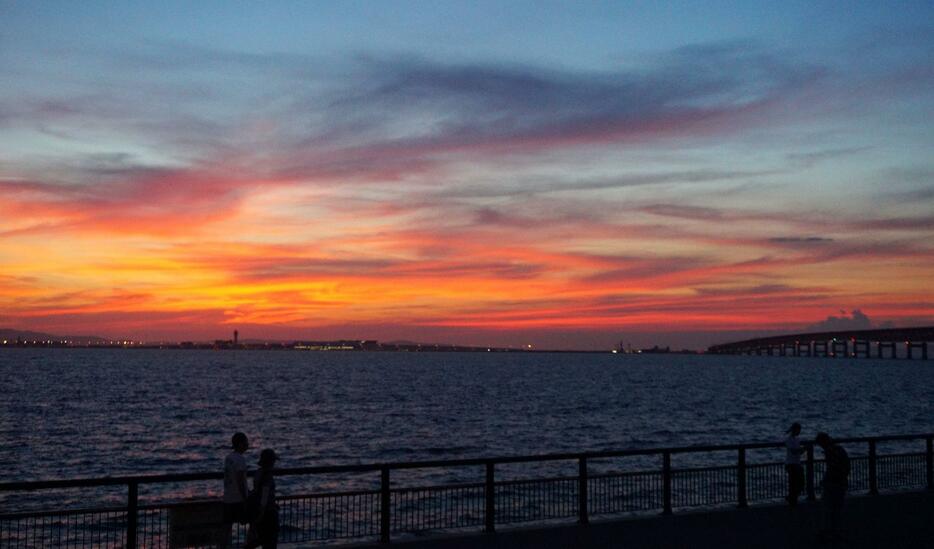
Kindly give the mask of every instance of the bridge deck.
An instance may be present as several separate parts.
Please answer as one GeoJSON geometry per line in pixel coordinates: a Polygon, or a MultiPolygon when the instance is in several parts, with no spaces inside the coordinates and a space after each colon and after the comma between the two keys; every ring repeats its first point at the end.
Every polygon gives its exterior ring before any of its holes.
{"type": "MultiPolygon", "coordinates": [[[[858,355],[861,351],[855,346],[859,343],[864,345],[862,352],[868,356],[870,343],[880,344],[884,346],[901,345],[917,346],[927,358],[927,344],[934,341],[934,326],[920,327],[839,331],[812,333],[787,334],[757,338],[714,345],[708,348],[708,353],[719,354],[738,354],[777,347],[784,353],[786,346],[795,348],[801,345],[824,344],[823,353],[836,354],[836,345],[843,345],[843,356],[858,355]],[[835,345],[831,350],[830,345],[835,345]]],[[[812,356],[817,349],[807,351],[807,356],[812,356]]],[[[893,355],[896,347],[891,347],[893,355]]]]}
{"type": "MultiPolygon", "coordinates": [[[[793,511],[783,505],[758,506],[746,509],[729,509],[597,522],[586,526],[564,525],[506,530],[490,535],[480,533],[468,535],[427,537],[390,544],[407,549],[564,549],[569,548],[598,549],[622,547],[635,549],[678,548],[749,548],[774,549],[820,547],[874,548],[896,547],[905,548],[934,548],[934,491],[847,498],[842,519],[846,540],[832,544],[821,544],[816,536],[821,517],[821,503],[804,503],[793,511]]],[[[356,549],[376,549],[388,546],[376,543],[352,545],[356,549]]]]}

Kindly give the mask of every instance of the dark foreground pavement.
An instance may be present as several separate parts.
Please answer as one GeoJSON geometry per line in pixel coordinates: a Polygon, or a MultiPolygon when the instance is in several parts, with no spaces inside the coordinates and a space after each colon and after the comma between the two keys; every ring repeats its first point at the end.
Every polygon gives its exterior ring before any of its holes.
{"type": "MultiPolygon", "coordinates": [[[[804,504],[794,511],[784,506],[761,506],[744,509],[730,509],[701,512],[684,512],[670,516],[659,516],[599,521],[586,526],[572,525],[543,526],[502,530],[494,534],[437,535],[408,540],[395,541],[390,545],[406,549],[502,549],[627,548],[640,549],[685,548],[794,548],[827,547],[856,548],[934,548],[934,491],[848,498],[843,513],[845,540],[832,543],[820,543],[816,536],[821,516],[820,503],[804,504]]],[[[387,548],[381,544],[354,544],[353,548],[387,548]]]]}

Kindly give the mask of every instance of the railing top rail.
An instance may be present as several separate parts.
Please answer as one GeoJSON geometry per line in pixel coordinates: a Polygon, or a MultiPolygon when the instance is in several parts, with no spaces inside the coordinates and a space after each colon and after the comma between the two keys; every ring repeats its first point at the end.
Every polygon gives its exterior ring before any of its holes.
{"type": "MultiPolygon", "coordinates": [[[[581,458],[594,459],[653,455],[729,451],[784,447],[783,442],[754,442],[741,444],[705,445],[577,452],[458,459],[317,466],[276,469],[276,476],[371,472],[385,469],[396,470],[453,467],[480,466],[490,464],[509,464],[554,461],[576,460],[581,458]]],[[[203,472],[167,474],[124,476],[54,480],[0,482],[0,492],[12,491],[140,484],[152,484],[176,482],[188,482],[223,479],[223,472],[203,472]]],[[[838,443],[880,442],[934,439],[934,433],[915,434],[835,438],[838,443]]],[[[811,441],[804,441],[803,445],[813,445],[811,441]]]]}

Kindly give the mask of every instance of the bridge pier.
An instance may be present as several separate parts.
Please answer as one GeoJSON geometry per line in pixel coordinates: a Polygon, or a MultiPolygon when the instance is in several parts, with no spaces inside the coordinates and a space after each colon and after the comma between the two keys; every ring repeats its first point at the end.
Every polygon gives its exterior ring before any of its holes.
{"type": "Polygon", "coordinates": [[[829,357],[828,341],[824,340],[816,340],[812,342],[813,352],[813,356],[818,357],[829,357]]]}
{"type": "Polygon", "coordinates": [[[853,356],[857,358],[862,354],[866,358],[870,358],[870,342],[867,340],[853,340],[853,356]]]}
{"type": "Polygon", "coordinates": [[[877,358],[884,358],[884,350],[888,348],[891,352],[891,358],[897,358],[896,346],[895,342],[886,342],[878,341],[877,344],[877,358]]]}
{"type": "Polygon", "coordinates": [[[831,343],[831,357],[844,357],[844,358],[848,356],[848,345],[847,340],[839,341],[835,339],[831,343]]]}
{"type": "Polygon", "coordinates": [[[913,359],[913,350],[917,347],[921,352],[921,360],[928,360],[927,342],[916,342],[906,341],[907,359],[913,359]]]}
{"type": "Polygon", "coordinates": [[[805,356],[809,357],[813,356],[812,347],[811,342],[801,343],[796,341],[795,346],[795,357],[805,356]]]}

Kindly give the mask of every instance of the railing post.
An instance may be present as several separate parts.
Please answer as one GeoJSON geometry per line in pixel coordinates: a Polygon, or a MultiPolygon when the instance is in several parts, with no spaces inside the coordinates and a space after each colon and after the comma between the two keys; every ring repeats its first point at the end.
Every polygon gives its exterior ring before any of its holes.
{"type": "Polygon", "coordinates": [[[137,545],[138,508],[138,483],[134,482],[128,482],[128,489],[127,516],[126,549],[136,549],[137,545]]]}
{"type": "Polygon", "coordinates": [[[807,444],[807,451],[806,476],[807,499],[812,502],[816,500],[815,487],[815,472],[814,449],[813,444],[807,444]]]}
{"type": "Polygon", "coordinates": [[[930,437],[927,437],[926,442],[926,458],[927,480],[927,484],[928,490],[934,491],[934,438],[930,437]]]}
{"type": "Polygon", "coordinates": [[[578,493],[579,521],[580,524],[589,524],[588,505],[588,477],[587,458],[582,455],[579,459],[578,493]]]}
{"type": "Polygon", "coordinates": [[[672,482],[671,459],[671,455],[670,451],[663,451],[663,514],[668,515],[672,514],[672,482]]]}
{"type": "Polygon", "coordinates": [[[485,533],[495,533],[495,490],[494,467],[494,462],[486,462],[485,495],[485,533]]]}
{"type": "Polygon", "coordinates": [[[870,495],[878,495],[877,474],[877,467],[876,440],[869,440],[869,448],[868,465],[869,469],[868,473],[869,481],[869,491],[870,495]]]}
{"type": "Polygon", "coordinates": [[[747,482],[746,467],[746,449],[741,446],[738,450],[737,483],[737,495],[738,507],[743,508],[748,507],[747,497],[746,480],[747,482]]]}
{"type": "Polygon", "coordinates": [[[388,467],[381,467],[381,474],[380,502],[380,539],[381,543],[390,543],[390,537],[390,471],[388,467]]]}

